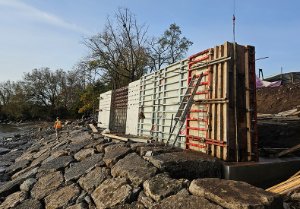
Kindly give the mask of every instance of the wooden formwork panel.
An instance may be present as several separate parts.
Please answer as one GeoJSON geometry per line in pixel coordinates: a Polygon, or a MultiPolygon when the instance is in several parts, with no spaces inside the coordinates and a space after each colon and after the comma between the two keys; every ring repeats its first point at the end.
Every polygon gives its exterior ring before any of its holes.
{"type": "Polygon", "coordinates": [[[192,107],[187,119],[187,149],[205,152],[211,155],[227,161],[244,161],[257,160],[256,118],[256,113],[255,84],[254,80],[255,76],[255,70],[254,47],[236,45],[228,43],[209,49],[190,57],[189,62],[189,71],[188,75],[189,79],[194,75],[204,74],[202,84],[198,89],[195,98],[195,103],[192,107]]]}
{"type": "Polygon", "coordinates": [[[111,118],[110,129],[115,132],[125,133],[126,127],[127,112],[128,100],[128,87],[126,86],[113,91],[112,96],[112,105],[111,118]]]}

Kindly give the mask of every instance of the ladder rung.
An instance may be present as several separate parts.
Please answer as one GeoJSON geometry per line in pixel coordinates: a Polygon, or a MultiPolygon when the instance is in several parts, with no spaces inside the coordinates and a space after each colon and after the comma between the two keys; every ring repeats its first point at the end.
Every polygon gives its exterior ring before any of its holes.
{"type": "Polygon", "coordinates": [[[205,110],[197,110],[193,109],[195,110],[191,110],[188,112],[197,113],[202,112],[207,113],[209,111],[205,110]]]}
{"type": "Polygon", "coordinates": [[[187,120],[192,121],[197,121],[208,122],[208,120],[207,119],[199,118],[187,118],[187,120]]]}
{"type": "Polygon", "coordinates": [[[189,127],[186,127],[186,129],[193,130],[203,131],[207,131],[207,129],[205,128],[189,127]]]}

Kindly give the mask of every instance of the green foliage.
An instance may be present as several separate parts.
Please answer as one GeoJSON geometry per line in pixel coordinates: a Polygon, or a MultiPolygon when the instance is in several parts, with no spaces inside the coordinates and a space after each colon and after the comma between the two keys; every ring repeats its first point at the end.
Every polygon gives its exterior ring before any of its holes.
{"type": "Polygon", "coordinates": [[[89,84],[83,91],[81,94],[80,99],[82,105],[78,111],[78,113],[91,114],[95,114],[96,108],[99,104],[99,102],[98,98],[100,94],[108,90],[109,88],[106,84],[99,80],[93,85],[94,84],[89,84]]]}

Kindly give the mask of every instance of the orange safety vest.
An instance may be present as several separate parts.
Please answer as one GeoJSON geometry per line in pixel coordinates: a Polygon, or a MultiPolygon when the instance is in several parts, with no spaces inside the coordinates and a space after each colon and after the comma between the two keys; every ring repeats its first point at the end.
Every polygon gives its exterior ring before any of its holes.
{"type": "Polygon", "coordinates": [[[54,128],[57,129],[61,129],[62,127],[61,121],[57,120],[56,122],[55,120],[54,128]]]}

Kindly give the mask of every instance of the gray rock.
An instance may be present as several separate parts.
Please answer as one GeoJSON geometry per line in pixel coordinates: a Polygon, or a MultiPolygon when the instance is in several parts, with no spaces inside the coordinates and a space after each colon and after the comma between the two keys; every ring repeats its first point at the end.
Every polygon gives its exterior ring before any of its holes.
{"type": "Polygon", "coordinates": [[[104,153],[105,146],[106,147],[110,145],[114,145],[116,143],[114,142],[107,142],[109,143],[104,143],[97,145],[96,144],[96,149],[99,153],[100,152],[104,153]]]}
{"type": "Polygon", "coordinates": [[[10,174],[8,175],[12,175],[12,174],[17,172],[25,168],[30,162],[29,160],[21,160],[23,161],[19,161],[13,164],[7,168],[6,169],[6,173],[10,174]]]}
{"type": "Polygon", "coordinates": [[[222,209],[222,207],[210,202],[206,199],[204,197],[200,197],[191,195],[185,190],[184,190],[174,195],[173,195],[163,200],[159,203],[150,208],[153,209],[197,209],[201,208],[206,209],[222,209]]]}
{"type": "Polygon", "coordinates": [[[46,209],[49,209],[60,208],[60,207],[68,205],[70,203],[74,202],[74,201],[79,194],[80,193],[80,189],[76,186],[74,184],[62,188],[52,193],[45,198],[45,201],[46,209]]]}
{"type": "Polygon", "coordinates": [[[42,205],[38,200],[32,199],[28,199],[24,201],[20,204],[18,205],[13,209],[42,209],[42,205]]]}
{"type": "Polygon", "coordinates": [[[72,156],[60,156],[62,157],[58,157],[48,162],[43,164],[40,168],[39,171],[47,170],[48,171],[54,171],[64,169],[66,167],[74,160],[72,156]]]}
{"type": "Polygon", "coordinates": [[[73,154],[77,152],[83,148],[84,147],[93,142],[93,141],[89,139],[84,141],[83,141],[79,143],[76,143],[66,144],[54,150],[53,148],[53,151],[59,150],[63,150],[67,151],[71,154],[73,154]]]}
{"type": "Polygon", "coordinates": [[[108,167],[112,167],[117,161],[125,156],[132,151],[131,150],[131,149],[127,147],[126,147],[122,144],[114,144],[116,145],[111,145],[106,147],[105,150],[105,154],[103,160],[106,164],[108,167]]]}
{"type": "Polygon", "coordinates": [[[63,182],[63,177],[61,173],[62,172],[57,171],[57,172],[50,173],[46,175],[41,177],[34,186],[31,191],[31,196],[36,199],[42,199],[53,191],[57,189],[63,182]]]}
{"type": "Polygon", "coordinates": [[[77,179],[84,174],[88,172],[96,166],[97,166],[98,163],[101,163],[103,156],[103,154],[95,154],[90,157],[89,157],[78,163],[76,163],[71,167],[65,171],[65,180],[68,181],[72,180],[73,179],[77,179]]]}
{"type": "Polygon", "coordinates": [[[33,178],[29,178],[25,180],[20,186],[20,190],[26,192],[30,191],[33,186],[36,182],[37,180],[33,178]]]}
{"type": "Polygon", "coordinates": [[[0,148],[0,155],[6,154],[6,153],[10,152],[10,149],[5,148],[1,147],[0,148]]]}
{"type": "Polygon", "coordinates": [[[157,155],[163,153],[178,152],[183,150],[179,148],[177,148],[166,146],[156,146],[150,147],[152,146],[148,146],[144,147],[139,147],[138,146],[137,151],[141,156],[145,156],[147,153],[151,152],[152,157],[153,155],[157,155]]]}
{"type": "Polygon", "coordinates": [[[73,205],[66,208],[67,209],[87,209],[88,208],[87,204],[83,203],[80,203],[73,205]]]}
{"type": "Polygon", "coordinates": [[[38,151],[38,152],[33,154],[33,158],[35,159],[40,157],[41,156],[45,153],[49,152],[49,148],[45,146],[46,147],[44,147],[38,151]]]}
{"type": "Polygon", "coordinates": [[[82,132],[82,131],[74,135],[71,132],[70,135],[71,135],[70,140],[71,142],[76,144],[77,143],[81,143],[85,141],[87,141],[91,139],[91,135],[87,132],[82,132]]]}
{"type": "Polygon", "coordinates": [[[79,161],[83,160],[84,159],[93,155],[95,151],[94,150],[93,148],[89,148],[87,149],[83,149],[78,152],[74,155],[74,158],[79,161]]]}
{"type": "Polygon", "coordinates": [[[244,182],[228,180],[213,178],[209,178],[205,179],[199,179],[193,180],[188,190],[194,195],[198,196],[203,197],[216,203],[226,208],[233,209],[246,209],[253,208],[257,209],[264,208],[282,208],[283,204],[278,195],[271,193],[259,188],[253,186],[244,182]]]}
{"type": "Polygon", "coordinates": [[[32,152],[27,150],[26,152],[22,153],[22,155],[16,158],[15,161],[16,162],[24,160],[30,160],[30,161],[34,159],[33,156],[35,153],[32,152]]]}
{"type": "Polygon", "coordinates": [[[127,184],[127,182],[125,178],[112,178],[114,179],[109,179],[105,180],[102,184],[100,184],[92,194],[92,197],[98,209],[99,208],[109,208],[115,206],[119,204],[125,203],[129,201],[131,196],[132,191],[132,187],[131,186],[127,184]]]}
{"type": "Polygon", "coordinates": [[[6,209],[14,207],[21,202],[26,199],[27,196],[25,192],[19,191],[20,192],[16,192],[6,197],[5,201],[0,205],[0,208],[2,209],[6,209]]]}
{"type": "Polygon", "coordinates": [[[3,167],[1,166],[6,167],[7,167],[13,164],[12,162],[8,161],[0,161],[0,166],[3,167]]]}
{"type": "Polygon", "coordinates": [[[76,203],[79,203],[84,202],[85,197],[87,196],[87,192],[83,190],[82,190],[80,194],[76,200],[76,203]]]}
{"type": "Polygon", "coordinates": [[[128,204],[120,204],[112,207],[109,209],[145,209],[145,207],[140,203],[132,202],[134,203],[128,204]]]}
{"type": "Polygon", "coordinates": [[[110,170],[107,168],[101,167],[97,167],[94,169],[86,175],[80,178],[78,182],[81,187],[86,191],[89,193],[93,192],[102,182],[108,178],[110,178],[110,170]]]}
{"type": "Polygon", "coordinates": [[[25,179],[30,178],[35,176],[37,172],[37,167],[26,172],[14,179],[10,181],[5,183],[5,184],[0,187],[0,197],[6,196],[11,193],[18,190],[20,184],[24,182],[25,179]]]}
{"type": "Polygon", "coordinates": [[[92,143],[84,147],[87,148],[92,148],[96,149],[96,146],[102,144],[110,142],[109,141],[103,138],[95,139],[95,137],[93,143],[92,143]]]}
{"type": "Polygon", "coordinates": [[[37,166],[41,164],[44,160],[48,158],[50,154],[50,151],[48,151],[44,153],[34,160],[32,162],[30,165],[30,166],[34,167],[32,166],[37,166]]]}
{"type": "Polygon", "coordinates": [[[16,174],[13,174],[11,178],[14,179],[24,174],[25,173],[26,173],[36,168],[36,166],[27,166],[29,167],[25,167],[23,170],[19,170],[21,171],[14,173],[16,174]]]}
{"type": "Polygon", "coordinates": [[[6,167],[0,166],[0,172],[1,176],[6,170],[6,167]]]}
{"type": "Polygon", "coordinates": [[[13,151],[13,150],[5,154],[1,155],[0,156],[0,160],[1,162],[6,161],[14,162],[16,158],[20,157],[23,153],[23,151],[17,150],[13,151]]]}
{"type": "Polygon", "coordinates": [[[120,160],[115,164],[111,170],[112,176],[115,177],[117,176],[124,177],[128,178],[132,182],[134,186],[139,186],[146,180],[150,178],[156,174],[157,170],[157,169],[148,162],[143,159],[138,155],[136,153],[132,153],[130,154],[129,154],[124,158],[120,160]]]}
{"type": "Polygon", "coordinates": [[[164,173],[155,176],[145,181],[143,184],[145,194],[149,196],[157,202],[171,195],[173,195],[180,191],[183,188],[184,184],[184,179],[182,179],[178,180],[170,178],[168,174],[164,173]]]}
{"type": "Polygon", "coordinates": [[[221,177],[221,164],[219,160],[203,153],[197,152],[187,151],[178,152],[166,153],[154,156],[149,157],[148,159],[152,164],[163,172],[168,172],[171,177],[176,178],[197,179],[195,178],[221,177]]]}
{"type": "Polygon", "coordinates": [[[138,197],[138,202],[142,204],[145,208],[150,208],[155,205],[155,204],[154,200],[147,196],[146,195],[143,191],[141,192],[140,193],[138,197]]]}
{"type": "Polygon", "coordinates": [[[295,201],[299,201],[300,204],[300,193],[298,192],[299,193],[295,193],[291,194],[290,199],[291,197],[291,200],[295,201]]]}
{"type": "Polygon", "coordinates": [[[147,143],[137,142],[139,143],[134,143],[130,144],[130,146],[133,151],[138,151],[136,150],[140,147],[153,147],[157,144],[151,143],[147,143]]]}
{"type": "Polygon", "coordinates": [[[50,156],[42,162],[42,165],[50,161],[62,156],[67,156],[69,154],[68,151],[64,150],[58,150],[53,152],[52,152],[50,156]]]}
{"type": "Polygon", "coordinates": [[[34,152],[38,152],[40,149],[41,148],[41,144],[37,143],[35,144],[33,144],[29,149],[28,147],[27,152],[31,152],[30,153],[34,152]]]}

